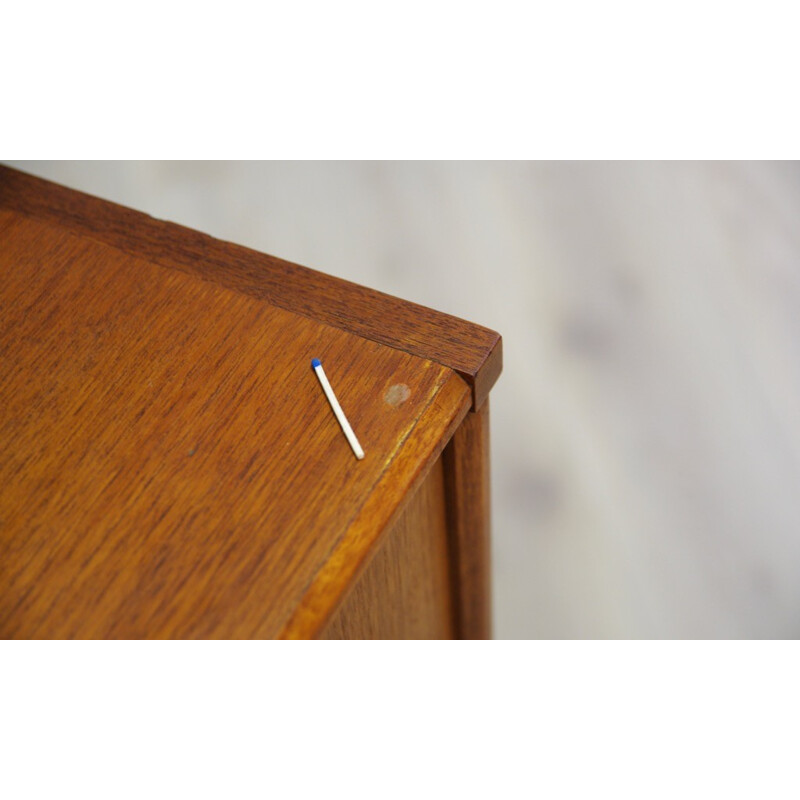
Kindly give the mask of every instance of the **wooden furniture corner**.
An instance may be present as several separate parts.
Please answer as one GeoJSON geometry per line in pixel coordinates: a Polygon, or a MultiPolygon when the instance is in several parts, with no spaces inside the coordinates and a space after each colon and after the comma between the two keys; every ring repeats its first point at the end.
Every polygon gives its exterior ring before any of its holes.
{"type": "Polygon", "coordinates": [[[488,329],[0,166],[0,569],[0,637],[33,638],[484,638],[490,636],[489,525],[489,393],[502,368],[501,336],[488,329]],[[354,459],[310,367],[319,357],[367,453],[362,462],[354,459]]]}

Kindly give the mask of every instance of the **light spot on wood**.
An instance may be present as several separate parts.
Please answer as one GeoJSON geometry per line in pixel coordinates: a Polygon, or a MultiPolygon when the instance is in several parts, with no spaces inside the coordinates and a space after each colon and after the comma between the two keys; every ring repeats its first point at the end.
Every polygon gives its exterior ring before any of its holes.
{"type": "Polygon", "coordinates": [[[407,400],[410,396],[410,388],[405,384],[394,384],[385,392],[384,399],[386,403],[393,407],[397,407],[407,400]]]}

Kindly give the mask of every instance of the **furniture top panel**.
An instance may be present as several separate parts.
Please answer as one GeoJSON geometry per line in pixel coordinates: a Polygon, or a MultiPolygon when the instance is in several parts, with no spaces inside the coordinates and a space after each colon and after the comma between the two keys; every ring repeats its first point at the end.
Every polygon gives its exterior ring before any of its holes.
{"type": "Polygon", "coordinates": [[[366,338],[446,366],[457,372],[471,387],[475,410],[482,404],[502,370],[502,340],[498,333],[470,322],[270,256],[119,206],[0,165],[0,207],[33,217],[109,245],[150,262],[181,271],[366,338]]]}
{"type": "MultiPolygon", "coordinates": [[[[32,212],[33,198],[22,203],[0,202],[0,537],[0,635],[35,637],[228,637],[277,636],[291,629],[311,634],[343,594],[352,562],[360,563],[472,403],[470,387],[448,366],[279,304],[230,280],[208,279],[214,265],[178,269],[165,257],[98,234],[61,216],[32,212]],[[357,462],[340,430],[310,366],[319,357],[367,455],[357,462]]],[[[15,195],[6,185],[5,202],[15,195]]]]}

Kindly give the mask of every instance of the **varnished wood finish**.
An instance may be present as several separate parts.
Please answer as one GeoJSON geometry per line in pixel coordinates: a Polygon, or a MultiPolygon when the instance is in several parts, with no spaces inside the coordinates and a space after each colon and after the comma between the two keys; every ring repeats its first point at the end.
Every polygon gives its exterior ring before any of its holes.
{"type": "MultiPolygon", "coordinates": [[[[473,631],[486,585],[474,577],[482,556],[468,552],[479,526],[465,522],[465,513],[488,514],[488,504],[464,500],[473,476],[474,430],[487,412],[467,413],[499,362],[499,337],[469,386],[451,366],[420,355],[442,325],[440,356],[469,324],[409,305],[392,318],[395,301],[149,218],[0,168],[0,548],[0,637],[316,637],[324,633],[429,636],[473,631]],[[359,463],[343,437],[309,364],[319,356],[367,454],[359,463]],[[402,587],[400,608],[391,613],[391,595],[376,599],[383,609],[377,618],[356,614],[360,598],[381,585],[402,587]],[[368,304],[365,327],[332,321],[331,310],[355,299],[368,304]],[[379,318],[387,332],[398,321],[397,347],[390,334],[366,335],[379,318]],[[296,309],[303,280],[308,281],[307,304],[296,309]],[[282,269],[286,270],[288,301],[281,292],[282,269]],[[416,321],[422,336],[408,346],[416,321]],[[419,486],[417,505],[407,505],[419,486]]],[[[484,334],[474,327],[461,354],[475,366],[484,334]]]]}
{"type": "MultiPolygon", "coordinates": [[[[357,530],[367,551],[396,511],[397,496],[409,491],[441,447],[441,434],[468,410],[469,389],[451,370],[179,272],[169,270],[37,220],[0,211],[4,242],[0,252],[0,439],[4,456],[0,466],[0,635],[50,637],[241,637],[278,635],[341,542],[357,530]],[[346,443],[309,367],[311,356],[320,357],[366,449],[366,458],[358,463],[346,443]],[[388,387],[397,382],[411,387],[410,399],[396,408],[382,400],[388,387]],[[381,484],[393,487],[391,496],[374,493],[381,484]]],[[[348,587],[328,574],[325,596],[333,600],[348,587]]]]}
{"type": "Polygon", "coordinates": [[[456,597],[458,638],[473,639],[491,638],[490,536],[489,405],[488,399],[478,411],[467,416],[450,441],[443,455],[446,484],[448,517],[456,597]]]}
{"type": "Polygon", "coordinates": [[[465,384],[459,380],[446,383],[431,401],[428,424],[415,429],[404,447],[396,456],[397,468],[407,475],[410,482],[400,486],[391,474],[384,474],[336,547],[329,555],[324,566],[316,576],[314,582],[305,593],[295,612],[281,633],[282,638],[310,638],[318,635],[364,568],[380,540],[375,530],[375,518],[382,519],[381,532],[397,519],[409,497],[426,477],[428,471],[467,413],[470,397],[465,384]]]}
{"type": "Polygon", "coordinates": [[[0,207],[55,224],[79,236],[91,238],[153,263],[179,270],[276,306],[454,369],[472,387],[474,408],[480,406],[502,370],[502,340],[497,333],[477,325],[249,249],[221,241],[207,235],[77,192],[0,165],[0,207]]]}
{"type": "Polygon", "coordinates": [[[430,639],[453,638],[454,632],[443,471],[440,458],[420,486],[339,609],[323,632],[320,638],[343,639],[430,639]]]}

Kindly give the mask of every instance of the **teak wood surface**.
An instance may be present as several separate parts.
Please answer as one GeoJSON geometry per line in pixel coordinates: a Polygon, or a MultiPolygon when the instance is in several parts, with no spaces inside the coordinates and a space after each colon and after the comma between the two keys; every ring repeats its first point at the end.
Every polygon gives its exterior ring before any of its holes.
{"type": "MultiPolygon", "coordinates": [[[[500,338],[488,330],[148,217],[0,166],[0,572],[0,637],[312,637],[321,635],[362,578],[401,541],[417,488],[422,499],[441,468],[447,519],[461,520],[451,506],[470,508],[457,476],[444,474],[459,452],[485,457],[479,448],[440,455],[466,418],[482,418],[484,400],[500,369],[500,338]],[[310,367],[312,357],[320,358],[367,455],[359,463],[347,445],[310,367]]],[[[453,631],[484,636],[489,630],[462,624],[472,602],[453,589],[453,631]]],[[[459,520],[448,532],[448,559],[461,558],[452,541],[465,539],[459,520]]]]}
{"type": "Polygon", "coordinates": [[[389,531],[380,547],[342,605],[322,632],[320,638],[339,639],[447,639],[456,636],[458,621],[454,603],[455,595],[452,583],[443,467],[440,458],[406,506],[401,516],[389,531]]]}

